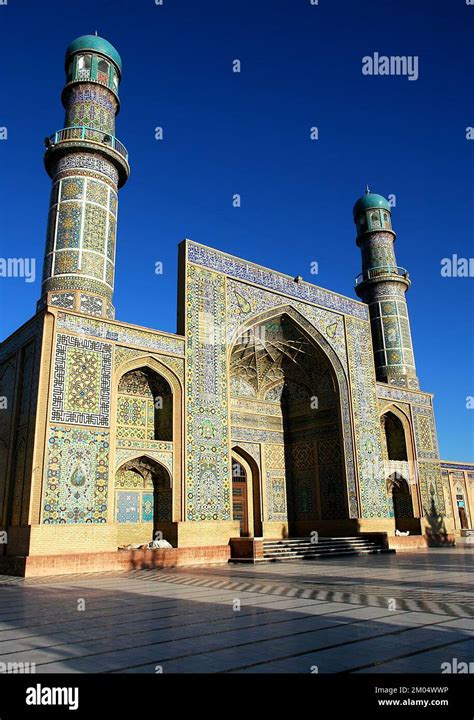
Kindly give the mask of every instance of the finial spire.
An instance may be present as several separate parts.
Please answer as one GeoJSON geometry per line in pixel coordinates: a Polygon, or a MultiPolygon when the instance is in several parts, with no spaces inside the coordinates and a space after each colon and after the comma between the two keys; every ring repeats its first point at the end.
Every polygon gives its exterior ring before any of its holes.
{"type": "Polygon", "coordinates": [[[371,191],[367,183],[366,187],[366,191],[365,189],[366,194],[370,194],[371,192],[371,191]]]}
{"type": "Polygon", "coordinates": [[[98,36],[98,32],[99,31],[95,30],[95,36],[98,36]]]}

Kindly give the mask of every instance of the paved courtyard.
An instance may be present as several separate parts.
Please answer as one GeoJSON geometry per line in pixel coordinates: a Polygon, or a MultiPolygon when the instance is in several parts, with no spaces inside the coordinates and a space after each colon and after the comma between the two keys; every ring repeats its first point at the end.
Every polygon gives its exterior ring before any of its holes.
{"type": "Polygon", "coordinates": [[[0,663],[35,663],[37,673],[80,673],[84,672],[169,673],[220,672],[265,673],[298,672],[412,673],[440,672],[442,662],[474,662],[474,549],[439,550],[411,553],[280,564],[211,566],[121,573],[101,573],[25,580],[0,576],[0,663]]]}

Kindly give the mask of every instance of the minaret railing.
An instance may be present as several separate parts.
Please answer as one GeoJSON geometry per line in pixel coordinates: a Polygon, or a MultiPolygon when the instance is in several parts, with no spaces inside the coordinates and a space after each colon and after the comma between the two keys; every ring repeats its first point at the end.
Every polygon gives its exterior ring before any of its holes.
{"type": "Polygon", "coordinates": [[[110,134],[94,128],[86,126],[71,126],[62,129],[53,134],[49,139],[52,144],[76,140],[80,140],[93,142],[97,142],[113,149],[118,153],[128,162],[128,152],[124,145],[114,136],[110,134]]]}
{"type": "Polygon", "coordinates": [[[356,277],[355,282],[356,286],[360,284],[361,282],[379,277],[389,275],[396,275],[408,279],[409,275],[408,271],[404,267],[388,265],[386,266],[378,266],[368,269],[356,277]]]}

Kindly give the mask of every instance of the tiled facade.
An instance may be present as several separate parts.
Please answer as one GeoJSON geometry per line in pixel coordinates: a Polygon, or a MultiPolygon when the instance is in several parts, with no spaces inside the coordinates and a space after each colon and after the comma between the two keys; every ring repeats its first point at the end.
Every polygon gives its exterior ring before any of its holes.
{"type": "MultiPolygon", "coordinates": [[[[149,541],[156,530],[177,547],[223,546],[239,533],[265,537],[379,531],[393,535],[396,528],[422,534],[437,528],[448,534],[465,522],[474,522],[474,470],[440,465],[432,397],[418,389],[405,295],[408,279],[394,279],[393,233],[383,214],[369,213],[369,230],[357,214],[364,269],[360,302],[191,241],[180,244],[178,334],[163,333],[114,320],[112,300],[118,187],[126,181],[123,166],[108,147],[103,152],[88,146],[91,137],[68,145],[47,164],[53,183],[47,235],[43,294],[36,317],[3,343],[0,352],[0,395],[8,397],[8,411],[0,415],[0,527],[9,530],[8,554],[37,554],[116,550],[119,545],[149,541]]],[[[68,121],[114,135],[117,104],[114,91],[77,81],[67,96],[68,121]]]]}

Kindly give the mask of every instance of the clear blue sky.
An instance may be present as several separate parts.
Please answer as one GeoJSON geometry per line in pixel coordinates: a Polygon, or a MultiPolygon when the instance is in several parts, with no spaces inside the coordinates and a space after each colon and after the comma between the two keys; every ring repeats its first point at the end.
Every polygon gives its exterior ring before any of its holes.
{"type": "Polygon", "coordinates": [[[408,298],[417,366],[423,389],[434,393],[441,453],[445,459],[474,460],[474,410],[466,410],[466,397],[474,394],[473,351],[473,278],[441,278],[440,260],[455,253],[462,257],[473,256],[473,142],[465,139],[465,127],[474,125],[473,8],[461,0],[323,0],[315,7],[307,0],[167,0],[160,7],[152,0],[83,0],[78,4],[55,0],[10,0],[0,8],[0,126],[8,126],[8,140],[0,143],[0,256],[37,257],[39,276],[33,285],[18,279],[0,279],[1,338],[30,317],[38,300],[50,182],[42,166],[43,138],[64,126],[60,94],[64,82],[63,61],[65,47],[77,36],[97,31],[117,47],[125,64],[116,134],[129,149],[133,175],[120,195],[115,301],[118,319],[168,331],[176,330],[177,243],[185,236],[353,297],[353,282],[361,267],[352,218],[352,205],[368,182],[374,191],[398,197],[393,216],[398,264],[408,268],[413,282],[408,298]],[[419,80],[410,82],[406,77],[366,77],[361,74],[362,58],[376,51],[384,55],[419,55],[419,80]],[[154,140],[155,126],[164,126],[164,141],[154,140]],[[241,193],[242,208],[232,208],[232,194],[241,193]],[[242,64],[241,74],[232,73],[232,61],[238,57],[242,64]],[[320,141],[310,141],[310,127],[318,126],[320,141]],[[164,276],[153,274],[156,261],[164,262],[164,276]],[[310,263],[319,262],[319,276],[310,276],[310,263]]]}

